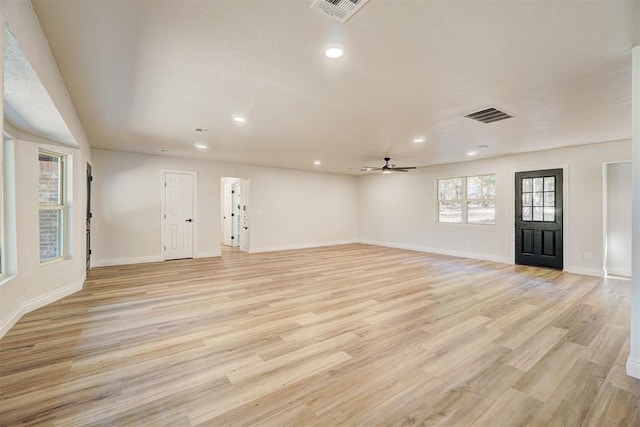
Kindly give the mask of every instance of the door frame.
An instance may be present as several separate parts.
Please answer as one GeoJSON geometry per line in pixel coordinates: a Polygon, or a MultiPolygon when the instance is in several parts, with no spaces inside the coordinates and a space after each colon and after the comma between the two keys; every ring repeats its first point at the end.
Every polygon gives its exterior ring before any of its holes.
{"type": "MultiPolygon", "coordinates": [[[[603,277],[610,277],[608,270],[607,272],[608,252],[608,197],[609,199],[608,190],[608,170],[611,165],[620,164],[625,164],[629,163],[633,166],[632,160],[623,160],[621,161],[615,161],[603,162],[602,167],[602,217],[603,221],[602,228],[602,265],[603,277]]],[[[620,278],[618,274],[613,274],[616,278],[620,278]]]]}
{"type": "Polygon", "coordinates": [[[239,181],[231,184],[231,215],[232,243],[231,247],[238,248],[240,247],[240,232],[241,210],[239,207],[241,200],[238,195],[242,193],[241,189],[242,185],[241,182],[243,181],[239,181]]]}
{"type": "Polygon", "coordinates": [[[164,215],[166,203],[165,196],[165,188],[164,186],[166,175],[172,173],[192,175],[193,179],[193,225],[192,230],[193,234],[192,239],[192,258],[196,258],[197,238],[197,227],[198,223],[197,216],[198,175],[198,172],[194,171],[167,169],[161,169],[160,180],[161,203],[160,216],[159,214],[161,234],[160,247],[160,258],[164,261],[166,261],[164,248],[165,244],[165,232],[164,215]]]}
{"type": "Polygon", "coordinates": [[[86,167],[87,167],[86,172],[87,185],[86,192],[86,246],[85,250],[86,260],[86,271],[88,272],[91,267],[91,256],[92,252],[91,247],[92,203],[93,181],[93,176],[92,172],[93,168],[91,163],[87,162],[86,167]]]}
{"type": "Polygon", "coordinates": [[[251,178],[243,178],[240,182],[242,187],[241,194],[241,204],[243,199],[247,202],[242,207],[240,211],[239,223],[239,239],[240,243],[238,247],[239,249],[248,253],[251,253],[251,248],[250,244],[252,224],[250,212],[251,212],[250,192],[250,188],[251,178]],[[243,227],[241,219],[243,215],[243,211],[247,218],[249,225],[248,231],[243,232],[243,227]],[[248,210],[246,209],[247,205],[250,206],[248,210]],[[241,235],[243,235],[244,239],[240,238],[241,235]]]}
{"type": "Polygon", "coordinates": [[[515,208],[516,196],[515,179],[516,173],[521,172],[555,169],[562,169],[563,179],[563,213],[562,217],[563,225],[562,239],[563,237],[563,271],[567,271],[572,267],[566,262],[570,259],[571,249],[571,243],[569,238],[570,222],[568,220],[570,211],[569,198],[569,163],[562,163],[560,164],[552,164],[540,166],[530,166],[517,168],[511,170],[509,188],[511,201],[509,210],[510,224],[509,240],[508,244],[510,249],[510,257],[512,264],[516,265],[515,258],[515,227],[516,215],[515,208]]]}
{"type": "MultiPolygon", "coordinates": [[[[220,239],[221,245],[224,245],[224,200],[225,196],[224,191],[224,186],[228,181],[231,185],[240,184],[245,190],[241,194],[245,193],[248,202],[249,199],[249,187],[251,178],[247,177],[232,176],[226,175],[221,175],[220,178],[221,185],[220,186],[220,218],[219,216],[220,224],[220,239]]],[[[250,232],[248,230],[246,238],[246,248],[243,248],[240,244],[237,246],[231,246],[237,249],[250,253],[250,232]]],[[[238,220],[239,224],[238,229],[238,239],[240,239],[242,225],[241,223],[242,209],[238,220]]],[[[250,208],[246,213],[247,217],[250,218],[250,208]]]]}

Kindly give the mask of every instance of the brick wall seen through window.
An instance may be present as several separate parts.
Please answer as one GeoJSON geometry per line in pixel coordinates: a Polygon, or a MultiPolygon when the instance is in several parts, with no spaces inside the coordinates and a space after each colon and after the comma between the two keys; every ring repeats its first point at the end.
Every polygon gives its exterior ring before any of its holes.
{"type": "Polygon", "coordinates": [[[62,155],[41,151],[39,155],[39,200],[40,204],[39,219],[39,238],[40,262],[63,257],[64,209],[64,159],[62,155]]]}

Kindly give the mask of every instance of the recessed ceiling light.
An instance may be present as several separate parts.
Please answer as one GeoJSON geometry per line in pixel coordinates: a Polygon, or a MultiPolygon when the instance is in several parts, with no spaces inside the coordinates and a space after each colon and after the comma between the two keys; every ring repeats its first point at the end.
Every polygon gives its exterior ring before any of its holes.
{"type": "Polygon", "coordinates": [[[208,148],[208,146],[206,144],[202,143],[194,143],[194,147],[199,150],[204,150],[208,148]]]}
{"type": "Polygon", "coordinates": [[[474,151],[469,151],[471,152],[467,152],[467,156],[474,156],[478,153],[474,151]]]}
{"type": "Polygon", "coordinates": [[[317,166],[320,165],[321,165],[321,161],[320,160],[316,160],[312,163],[317,166]]]}
{"type": "Polygon", "coordinates": [[[344,53],[344,51],[342,47],[337,45],[331,45],[326,48],[325,53],[325,54],[328,58],[335,59],[342,57],[344,53]]]}
{"type": "Polygon", "coordinates": [[[239,123],[244,123],[246,122],[246,118],[242,116],[234,116],[233,119],[234,122],[239,123]]]}
{"type": "Polygon", "coordinates": [[[421,144],[425,142],[426,138],[422,136],[418,137],[415,137],[413,140],[414,143],[417,144],[421,144]]]}

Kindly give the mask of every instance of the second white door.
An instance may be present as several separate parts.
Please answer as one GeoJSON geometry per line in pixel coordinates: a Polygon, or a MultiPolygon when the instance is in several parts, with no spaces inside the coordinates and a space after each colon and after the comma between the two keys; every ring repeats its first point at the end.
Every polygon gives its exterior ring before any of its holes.
{"type": "Polygon", "coordinates": [[[194,196],[195,172],[163,172],[164,194],[164,211],[163,215],[164,239],[163,243],[165,260],[188,258],[193,258],[194,210],[194,196]]]}

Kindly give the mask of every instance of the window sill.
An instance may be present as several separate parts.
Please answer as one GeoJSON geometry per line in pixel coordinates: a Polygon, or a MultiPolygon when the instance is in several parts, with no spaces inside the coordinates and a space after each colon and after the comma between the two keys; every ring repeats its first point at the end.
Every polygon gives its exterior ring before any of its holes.
{"type": "Polygon", "coordinates": [[[436,222],[437,225],[456,225],[461,226],[459,225],[466,226],[496,226],[496,223],[489,224],[475,223],[468,223],[456,222],[458,223],[450,222],[436,222]]]}
{"type": "Polygon", "coordinates": [[[11,274],[13,275],[4,276],[0,277],[0,287],[9,282],[15,278],[15,274],[11,274]]]}
{"type": "Polygon", "coordinates": [[[63,257],[57,257],[59,258],[55,258],[40,262],[40,266],[45,266],[49,265],[54,264],[68,260],[72,259],[71,258],[63,257]]]}

